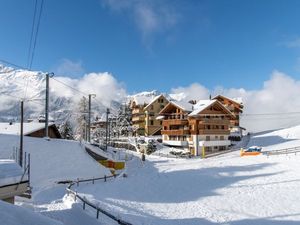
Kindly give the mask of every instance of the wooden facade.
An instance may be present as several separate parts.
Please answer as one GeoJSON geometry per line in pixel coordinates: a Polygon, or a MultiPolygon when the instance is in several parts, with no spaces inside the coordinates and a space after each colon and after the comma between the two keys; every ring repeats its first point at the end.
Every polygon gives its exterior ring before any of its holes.
{"type": "Polygon", "coordinates": [[[149,102],[143,101],[142,103],[137,101],[133,100],[130,105],[132,112],[132,124],[136,131],[136,135],[146,136],[159,135],[161,134],[162,125],[161,121],[156,119],[159,114],[159,113],[165,106],[169,101],[166,99],[164,95],[159,95],[154,98],[149,102]]]}
{"type": "Polygon", "coordinates": [[[220,95],[217,96],[212,99],[215,99],[222,103],[225,106],[235,115],[235,118],[231,120],[230,121],[230,127],[239,127],[240,125],[240,115],[243,111],[243,105],[242,103],[230,98],[220,95]]]}
{"type": "Polygon", "coordinates": [[[160,112],[160,115],[164,116],[162,124],[163,126],[162,132],[163,138],[163,142],[166,144],[188,148],[194,155],[199,155],[200,148],[204,147],[206,151],[215,151],[227,149],[230,144],[228,137],[230,133],[229,127],[230,125],[230,121],[235,119],[235,116],[220,102],[216,100],[208,100],[201,104],[192,106],[189,108],[182,107],[178,104],[171,102],[160,112]],[[197,111],[197,106],[201,109],[197,111]]]}
{"type": "MultiPolygon", "coordinates": [[[[62,137],[58,129],[55,124],[52,124],[48,126],[48,136],[51,138],[56,138],[58,139],[62,138],[62,137]]],[[[41,128],[43,129],[36,130],[32,132],[26,134],[25,136],[34,137],[38,137],[40,138],[45,137],[45,128],[41,128]]]]}

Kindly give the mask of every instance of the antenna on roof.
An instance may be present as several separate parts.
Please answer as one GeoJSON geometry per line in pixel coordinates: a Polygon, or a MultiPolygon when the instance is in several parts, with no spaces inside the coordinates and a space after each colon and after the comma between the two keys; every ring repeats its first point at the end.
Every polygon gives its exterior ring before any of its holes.
{"type": "Polygon", "coordinates": [[[210,101],[212,98],[211,93],[209,96],[210,101]]]}

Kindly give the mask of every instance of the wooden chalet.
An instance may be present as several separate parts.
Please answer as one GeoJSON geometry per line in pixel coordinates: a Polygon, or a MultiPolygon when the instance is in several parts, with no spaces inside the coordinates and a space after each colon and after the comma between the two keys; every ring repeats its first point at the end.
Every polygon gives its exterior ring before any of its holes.
{"type": "Polygon", "coordinates": [[[192,154],[196,155],[200,155],[203,149],[207,152],[211,152],[223,150],[226,150],[231,143],[228,139],[230,132],[229,127],[230,121],[235,119],[235,115],[218,100],[202,100],[194,104],[192,104],[174,101],[169,102],[164,109],[160,112],[163,126],[162,134],[163,136],[163,143],[172,146],[178,146],[189,149],[192,154]]]}

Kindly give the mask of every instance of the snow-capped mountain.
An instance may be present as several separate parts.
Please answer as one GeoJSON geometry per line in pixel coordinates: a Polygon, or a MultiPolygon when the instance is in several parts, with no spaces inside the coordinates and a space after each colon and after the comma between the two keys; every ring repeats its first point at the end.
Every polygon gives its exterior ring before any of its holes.
{"type": "MultiPolygon", "coordinates": [[[[36,71],[16,70],[12,68],[6,67],[0,65],[0,121],[18,120],[20,111],[20,102],[22,98],[24,101],[24,113],[25,119],[32,118],[36,118],[40,115],[44,115],[45,95],[45,73],[36,71]]],[[[63,95],[56,89],[51,88],[51,79],[50,81],[50,100],[49,104],[50,110],[50,116],[57,121],[63,120],[72,114],[76,107],[76,103],[75,99],[79,101],[81,97],[73,98],[72,97],[63,95]]]]}

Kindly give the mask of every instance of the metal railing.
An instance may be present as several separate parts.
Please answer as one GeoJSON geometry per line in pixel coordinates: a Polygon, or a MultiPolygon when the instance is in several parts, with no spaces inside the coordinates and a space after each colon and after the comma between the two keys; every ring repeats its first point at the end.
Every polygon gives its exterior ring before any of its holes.
{"type": "Polygon", "coordinates": [[[87,198],[82,196],[77,193],[77,191],[72,190],[72,187],[75,185],[79,186],[79,183],[87,182],[91,182],[94,184],[95,181],[100,180],[104,180],[105,183],[109,178],[116,178],[116,175],[107,176],[105,175],[104,177],[87,179],[78,179],[75,181],[66,180],[68,181],[61,181],[57,183],[60,184],[64,184],[69,183],[69,184],[66,189],[68,195],[73,195],[74,197],[74,199],[75,203],[77,199],[81,200],[81,201],[83,204],[83,210],[85,210],[86,206],[87,205],[96,210],[96,216],[97,220],[99,218],[99,214],[101,213],[106,216],[115,221],[119,224],[124,225],[132,225],[132,224],[123,220],[119,218],[107,211],[97,205],[94,204],[88,200],[87,199],[87,198]]]}
{"type": "Polygon", "coordinates": [[[300,153],[300,146],[296,146],[296,147],[287,148],[283,149],[273,150],[268,151],[264,151],[261,153],[268,156],[273,155],[285,155],[294,154],[296,155],[299,151],[300,153]]]}

